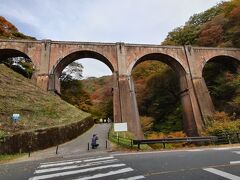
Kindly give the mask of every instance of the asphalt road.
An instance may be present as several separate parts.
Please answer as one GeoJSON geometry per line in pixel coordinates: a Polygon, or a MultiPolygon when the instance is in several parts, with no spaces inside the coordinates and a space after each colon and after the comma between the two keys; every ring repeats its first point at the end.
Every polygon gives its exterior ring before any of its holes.
{"type": "Polygon", "coordinates": [[[196,149],[180,151],[172,151],[160,152],[128,154],[117,154],[113,156],[117,158],[122,162],[138,171],[148,179],[179,180],[212,180],[229,179],[240,180],[240,147],[236,148],[224,148],[202,149],[196,149]]]}
{"type": "Polygon", "coordinates": [[[54,157],[46,159],[32,161],[28,161],[2,165],[0,167],[0,180],[14,180],[29,179],[33,180],[42,179],[120,179],[142,179],[185,180],[216,180],[227,179],[240,180],[240,147],[230,148],[222,148],[200,149],[187,150],[169,151],[151,152],[141,153],[143,152],[129,153],[117,153],[99,152],[99,153],[79,155],[66,158],[54,157]]]}
{"type": "Polygon", "coordinates": [[[46,150],[33,153],[30,158],[24,157],[11,163],[0,165],[0,180],[24,180],[28,179],[32,180],[43,179],[56,179],[60,180],[71,179],[127,179],[131,180],[138,179],[145,179],[182,180],[219,180],[223,179],[240,180],[240,146],[231,147],[209,148],[205,148],[185,150],[150,152],[137,152],[133,153],[115,152],[109,152],[105,147],[106,133],[109,127],[108,125],[98,125],[93,128],[87,133],[79,137],[72,141],[62,145],[59,148],[59,154],[55,154],[55,148],[50,148],[46,150]],[[97,132],[101,139],[100,144],[100,148],[88,151],[86,145],[92,134],[97,132]]]}

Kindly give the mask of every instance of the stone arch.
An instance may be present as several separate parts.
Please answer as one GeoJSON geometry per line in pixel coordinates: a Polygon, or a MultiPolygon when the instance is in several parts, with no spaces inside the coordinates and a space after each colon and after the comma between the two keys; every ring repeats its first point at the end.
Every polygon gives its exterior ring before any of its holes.
{"type": "Polygon", "coordinates": [[[14,49],[0,49],[0,62],[4,60],[5,59],[15,57],[22,57],[27,58],[31,60],[33,62],[30,57],[26,54],[18,50],[14,49]]]}
{"type": "MultiPolygon", "coordinates": [[[[220,110],[218,109],[220,102],[219,104],[216,100],[220,101],[223,96],[221,96],[217,98],[215,97],[214,99],[214,95],[211,94],[211,90],[210,86],[213,84],[209,83],[209,82],[204,73],[204,70],[210,72],[219,73],[211,70],[215,70],[218,71],[218,70],[222,71],[223,69],[226,70],[227,70],[234,74],[239,72],[240,63],[240,59],[237,58],[233,56],[229,55],[216,55],[218,56],[214,56],[209,59],[203,64],[202,63],[201,75],[204,81],[204,83],[208,92],[209,92],[209,96],[212,102],[214,109],[220,110]],[[212,62],[219,63],[221,67],[216,69],[216,67],[213,69],[209,69],[212,71],[207,70],[205,65],[212,62]]],[[[230,97],[232,93],[229,93],[230,97]]],[[[222,95],[222,92],[221,93],[222,95]]]]}
{"type": "Polygon", "coordinates": [[[136,60],[132,66],[130,72],[132,73],[133,68],[138,64],[145,61],[154,60],[160,61],[170,66],[177,74],[179,76],[180,92],[179,92],[183,109],[183,122],[184,130],[187,134],[189,136],[198,136],[199,134],[198,122],[195,118],[194,114],[194,110],[191,90],[191,85],[189,85],[190,74],[188,68],[181,64],[180,61],[173,57],[165,54],[159,53],[151,53],[143,56],[136,60]]]}
{"type": "Polygon", "coordinates": [[[67,65],[76,60],[86,58],[90,58],[98,60],[102,62],[108,66],[112,72],[114,72],[114,68],[110,61],[104,56],[98,52],[86,50],[82,50],[80,51],[76,51],[71,53],[67,55],[63,58],[59,60],[55,66],[52,67],[54,68],[50,71],[53,76],[52,78],[50,75],[50,78],[48,88],[49,90],[53,90],[59,93],[60,93],[60,82],[59,77],[60,77],[63,70],[67,65]]]}
{"type": "Polygon", "coordinates": [[[220,61],[218,62],[224,63],[228,66],[233,63],[234,64],[239,64],[240,66],[240,59],[239,59],[236,57],[228,55],[216,55],[218,56],[214,56],[204,61],[201,67],[201,76],[203,76],[203,72],[205,65],[209,62],[216,61],[220,61]]]}
{"type": "Polygon", "coordinates": [[[184,75],[189,72],[188,70],[184,68],[184,67],[180,62],[180,61],[168,55],[160,53],[149,53],[151,54],[147,54],[141,57],[132,63],[130,67],[128,72],[131,74],[131,73],[134,68],[135,67],[142,62],[151,60],[155,60],[160,61],[168,65],[179,75],[184,75]]]}
{"type": "Polygon", "coordinates": [[[63,58],[54,66],[52,71],[51,72],[59,77],[60,77],[61,73],[66,66],[72,62],[76,60],[86,58],[90,58],[98,60],[102,62],[108,66],[112,72],[114,72],[114,68],[110,61],[104,56],[103,55],[99,53],[94,51],[84,50],[82,51],[76,51],[69,54],[63,58]]]}
{"type": "Polygon", "coordinates": [[[9,49],[5,48],[7,49],[0,49],[0,63],[5,60],[9,58],[13,58],[22,57],[27,59],[31,61],[33,69],[33,74],[31,74],[30,77],[28,73],[27,75],[23,69],[22,73],[26,74],[24,75],[29,77],[27,78],[32,78],[32,79],[36,78],[35,75],[35,70],[36,66],[32,59],[25,53],[21,51],[14,49],[9,49]]]}

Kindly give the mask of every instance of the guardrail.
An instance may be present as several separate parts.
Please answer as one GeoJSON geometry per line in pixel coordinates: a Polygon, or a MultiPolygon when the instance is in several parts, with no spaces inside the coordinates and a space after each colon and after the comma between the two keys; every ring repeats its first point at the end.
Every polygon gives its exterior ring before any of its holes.
{"type": "Polygon", "coordinates": [[[208,136],[206,137],[189,137],[173,138],[166,138],[156,139],[140,140],[134,140],[132,141],[133,145],[137,145],[138,147],[138,149],[140,149],[140,145],[143,144],[153,144],[162,143],[164,148],[165,148],[165,144],[168,143],[177,143],[186,142],[190,143],[203,142],[213,143],[217,141],[219,139],[215,136],[208,136]]]}
{"type": "Polygon", "coordinates": [[[143,144],[163,144],[163,148],[166,148],[166,144],[169,143],[184,143],[182,142],[189,143],[193,143],[198,144],[202,143],[215,144],[229,144],[240,143],[240,132],[236,132],[238,133],[222,133],[218,134],[215,136],[194,137],[190,137],[172,138],[152,139],[133,140],[133,139],[126,138],[119,136],[113,135],[109,136],[109,140],[110,139],[117,144],[127,147],[132,148],[134,148],[134,145],[137,145],[137,148],[140,149],[140,145],[143,144]]]}
{"type": "Polygon", "coordinates": [[[240,132],[236,132],[238,133],[221,133],[216,135],[218,139],[217,143],[220,144],[229,144],[240,143],[240,132]]]}

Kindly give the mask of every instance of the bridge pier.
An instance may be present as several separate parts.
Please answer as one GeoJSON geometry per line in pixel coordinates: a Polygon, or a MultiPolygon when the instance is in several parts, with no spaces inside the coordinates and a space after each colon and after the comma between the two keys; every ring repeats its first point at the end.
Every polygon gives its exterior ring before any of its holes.
{"type": "MultiPolygon", "coordinates": [[[[128,131],[132,132],[136,137],[136,138],[141,139],[143,138],[143,133],[141,127],[136,98],[133,81],[131,77],[128,73],[127,70],[126,49],[125,44],[123,43],[117,43],[116,48],[117,53],[118,73],[116,76],[117,85],[117,89],[115,89],[116,93],[116,95],[118,95],[119,100],[117,100],[114,104],[114,111],[115,109],[117,113],[119,113],[118,117],[116,116],[114,120],[116,122],[127,122],[128,126],[128,131]],[[119,103],[118,105],[116,104],[119,103]]],[[[117,99],[116,97],[115,100],[117,99]]]]}
{"type": "Polygon", "coordinates": [[[131,77],[132,76],[120,76],[118,80],[119,82],[120,101],[121,117],[121,122],[127,122],[129,131],[135,134],[135,135],[138,139],[142,139],[143,137],[143,133],[141,127],[140,121],[137,104],[133,81],[131,77]]]}
{"type": "Polygon", "coordinates": [[[191,46],[185,46],[185,52],[187,60],[190,73],[188,77],[187,78],[188,81],[191,100],[192,105],[194,114],[194,118],[196,125],[197,130],[199,135],[200,135],[206,121],[208,117],[211,117],[215,111],[214,106],[207,87],[204,79],[202,76],[201,70],[198,66],[197,59],[195,56],[193,49],[191,46]]]}
{"type": "Polygon", "coordinates": [[[200,135],[203,128],[202,125],[202,120],[199,107],[197,103],[196,97],[193,90],[193,85],[191,81],[190,75],[189,74],[187,75],[182,75],[180,78],[180,85],[181,95],[180,93],[183,110],[183,120],[184,130],[187,134],[189,136],[198,136],[200,135]]]}
{"type": "Polygon", "coordinates": [[[47,91],[48,91],[48,86],[49,78],[48,74],[40,74],[42,75],[37,75],[36,78],[36,82],[37,86],[41,88],[42,90],[47,91]]]}

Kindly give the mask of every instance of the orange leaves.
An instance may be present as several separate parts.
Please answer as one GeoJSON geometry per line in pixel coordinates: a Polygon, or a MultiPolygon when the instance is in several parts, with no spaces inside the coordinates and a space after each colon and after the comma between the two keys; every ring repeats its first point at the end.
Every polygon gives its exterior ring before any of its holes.
{"type": "Polygon", "coordinates": [[[223,29],[222,26],[223,25],[217,24],[210,22],[202,29],[199,35],[199,37],[198,41],[201,46],[217,46],[218,42],[220,42],[222,38],[223,33],[223,29]]]}

